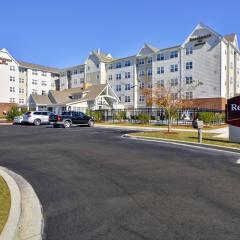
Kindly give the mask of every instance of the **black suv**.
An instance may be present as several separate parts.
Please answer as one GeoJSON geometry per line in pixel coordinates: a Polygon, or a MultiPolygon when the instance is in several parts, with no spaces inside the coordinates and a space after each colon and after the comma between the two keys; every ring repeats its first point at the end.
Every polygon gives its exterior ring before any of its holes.
{"type": "Polygon", "coordinates": [[[53,127],[58,128],[59,126],[63,126],[65,128],[69,128],[73,125],[88,125],[89,127],[93,127],[95,123],[94,119],[91,117],[84,114],[83,112],[67,111],[68,112],[63,112],[62,115],[57,115],[53,114],[49,116],[49,122],[53,124],[53,127]]]}

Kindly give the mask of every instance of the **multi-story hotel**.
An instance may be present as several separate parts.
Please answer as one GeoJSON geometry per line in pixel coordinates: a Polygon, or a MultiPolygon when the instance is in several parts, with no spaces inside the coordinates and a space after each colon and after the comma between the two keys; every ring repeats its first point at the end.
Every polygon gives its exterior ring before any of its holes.
{"type": "Polygon", "coordinates": [[[120,103],[126,108],[139,108],[146,107],[146,101],[143,91],[146,88],[153,88],[156,86],[172,86],[172,94],[177,94],[178,89],[185,85],[190,86],[200,81],[202,84],[193,90],[184,92],[185,99],[194,99],[198,107],[216,109],[223,109],[227,99],[240,94],[240,51],[238,47],[238,42],[236,34],[224,35],[219,34],[207,26],[199,23],[192,32],[181,45],[168,48],[161,49],[145,44],[136,55],[122,58],[115,58],[98,50],[91,52],[84,64],[63,69],[56,69],[22,62],[16,60],[4,49],[0,50],[0,103],[16,103],[20,105],[27,105],[31,94],[36,95],[47,95],[50,90],[57,90],[61,91],[73,88],[84,88],[84,86],[103,84],[108,83],[111,88],[115,93],[120,103]]]}

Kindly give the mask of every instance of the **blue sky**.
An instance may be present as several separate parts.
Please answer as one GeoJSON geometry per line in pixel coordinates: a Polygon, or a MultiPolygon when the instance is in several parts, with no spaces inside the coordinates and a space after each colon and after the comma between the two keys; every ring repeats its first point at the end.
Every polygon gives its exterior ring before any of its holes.
{"type": "Polygon", "coordinates": [[[1,19],[0,24],[1,34],[0,47],[6,48],[17,59],[55,67],[65,67],[77,64],[83,63],[90,51],[99,48],[105,52],[109,52],[115,57],[121,57],[136,54],[145,42],[160,48],[168,47],[182,43],[199,21],[211,27],[221,34],[225,34],[236,32],[240,37],[240,16],[239,18],[240,0],[234,0],[225,1],[219,0],[206,0],[196,1],[184,0],[180,1],[174,0],[169,1],[153,0],[123,0],[119,1],[109,0],[93,0],[89,1],[73,0],[41,0],[37,1],[29,0],[13,0],[11,1],[1,1],[0,5],[1,11],[1,19]]]}

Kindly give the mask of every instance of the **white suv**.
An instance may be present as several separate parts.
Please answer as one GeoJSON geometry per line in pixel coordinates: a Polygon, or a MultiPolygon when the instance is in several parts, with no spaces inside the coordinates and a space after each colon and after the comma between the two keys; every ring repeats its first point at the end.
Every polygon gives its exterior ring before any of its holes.
{"type": "Polygon", "coordinates": [[[22,123],[34,124],[34,125],[38,126],[42,124],[48,124],[49,122],[49,115],[53,114],[52,112],[46,111],[31,111],[33,112],[28,112],[23,115],[23,119],[22,123]]]}

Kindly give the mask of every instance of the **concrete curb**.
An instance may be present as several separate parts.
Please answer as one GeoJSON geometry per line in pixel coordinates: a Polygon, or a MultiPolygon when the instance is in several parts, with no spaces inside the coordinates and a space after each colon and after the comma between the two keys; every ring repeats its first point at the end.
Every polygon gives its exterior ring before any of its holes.
{"type": "Polygon", "coordinates": [[[215,145],[210,144],[206,144],[202,143],[203,144],[198,143],[190,142],[185,141],[168,139],[160,138],[148,137],[134,136],[127,134],[125,134],[121,137],[128,138],[137,140],[148,141],[157,142],[174,144],[179,145],[186,146],[190,146],[198,148],[207,149],[218,151],[233,153],[240,154],[240,149],[228,147],[223,147],[215,145]]]}
{"type": "Polygon", "coordinates": [[[0,126],[9,126],[14,124],[12,123],[1,123],[0,121],[0,126]]]}
{"type": "Polygon", "coordinates": [[[13,178],[6,172],[6,169],[1,167],[0,170],[0,174],[3,178],[7,184],[11,195],[11,205],[8,219],[4,228],[0,236],[0,240],[9,240],[14,239],[18,228],[19,220],[20,222],[21,206],[21,196],[19,188],[17,184],[13,178]]]}
{"type": "MultiPolygon", "coordinates": [[[[10,236],[8,234],[7,238],[2,238],[2,234],[0,237],[0,240],[26,240],[24,239],[33,240],[41,240],[43,235],[44,224],[42,212],[42,208],[39,200],[35,192],[32,187],[24,178],[19,175],[5,168],[0,167],[1,172],[3,172],[15,181],[15,183],[18,187],[20,197],[19,202],[20,207],[19,220],[15,228],[14,235],[10,236]]],[[[4,230],[12,232],[13,225],[5,225],[4,230]]],[[[16,193],[11,191],[11,195],[16,193]]]]}

